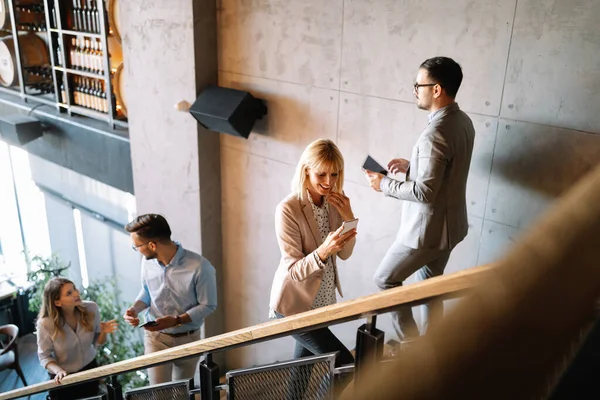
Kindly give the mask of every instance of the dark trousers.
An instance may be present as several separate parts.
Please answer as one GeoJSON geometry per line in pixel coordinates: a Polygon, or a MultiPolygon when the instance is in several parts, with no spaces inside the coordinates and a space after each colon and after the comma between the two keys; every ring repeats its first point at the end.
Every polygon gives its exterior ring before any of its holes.
{"type": "Polygon", "coordinates": [[[294,358],[298,358],[329,353],[334,352],[338,352],[335,363],[336,367],[354,363],[354,358],[348,348],[327,328],[323,328],[299,334],[293,336],[296,341],[294,354],[294,358]]]}
{"type": "MultiPolygon", "coordinates": [[[[299,358],[335,352],[339,352],[336,357],[335,366],[338,367],[349,364],[354,364],[355,360],[353,356],[346,346],[327,328],[322,328],[308,332],[292,335],[296,341],[294,354],[294,358],[299,358]]],[[[336,397],[340,394],[346,386],[352,381],[352,375],[336,375],[335,386],[336,397]]],[[[297,382],[303,380],[307,380],[307,376],[301,377],[294,373],[291,381],[296,381],[293,386],[306,389],[308,382],[297,382]]],[[[298,393],[297,390],[293,398],[302,398],[304,393],[298,393]]],[[[276,313],[278,318],[284,318],[281,314],[276,313]]]]}
{"type": "MultiPolygon", "coordinates": [[[[91,381],[73,385],[63,388],[50,390],[48,398],[51,400],[68,400],[81,399],[94,396],[98,394],[99,380],[91,381]]],[[[94,358],[94,360],[77,372],[80,372],[98,367],[97,361],[94,358]]],[[[55,374],[49,373],[50,379],[54,380],[55,374]]]]}

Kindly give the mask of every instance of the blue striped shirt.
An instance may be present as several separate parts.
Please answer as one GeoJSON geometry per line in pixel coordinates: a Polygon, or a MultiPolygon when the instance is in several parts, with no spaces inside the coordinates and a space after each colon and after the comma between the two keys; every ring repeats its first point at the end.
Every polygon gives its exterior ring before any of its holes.
{"type": "Polygon", "coordinates": [[[168,265],[164,265],[156,259],[148,260],[144,257],[142,261],[142,288],[136,299],[149,306],[145,316],[152,320],[169,315],[174,316],[186,313],[191,317],[191,322],[178,327],[163,330],[168,333],[179,333],[199,329],[207,316],[216,310],[217,302],[216,271],[209,261],[197,253],[185,249],[177,243],[178,248],[173,258],[168,265]]]}

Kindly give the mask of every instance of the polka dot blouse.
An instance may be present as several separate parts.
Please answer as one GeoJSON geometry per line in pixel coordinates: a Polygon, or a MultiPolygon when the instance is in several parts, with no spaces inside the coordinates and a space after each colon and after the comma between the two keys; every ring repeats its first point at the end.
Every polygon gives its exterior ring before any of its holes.
{"type": "MultiPolygon", "coordinates": [[[[335,290],[336,290],[335,281],[335,272],[332,257],[328,257],[325,263],[323,263],[315,251],[313,253],[316,260],[323,270],[323,275],[321,285],[314,301],[312,308],[313,309],[334,304],[337,302],[335,290]]],[[[308,196],[318,226],[321,237],[321,243],[325,240],[330,232],[329,219],[329,203],[325,199],[322,207],[316,206],[313,202],[309,192],[308,196]]]]}

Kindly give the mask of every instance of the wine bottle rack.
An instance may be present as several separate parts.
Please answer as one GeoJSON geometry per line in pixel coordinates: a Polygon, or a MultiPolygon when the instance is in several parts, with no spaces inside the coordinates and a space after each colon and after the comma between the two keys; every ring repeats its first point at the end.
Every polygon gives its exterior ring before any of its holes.
{"type": "Polygon", "coordinates": [[[14,46],[14,60],[16,75],[12,80],[2,83],[5,87],[0,87],[0,91],[20,96],[24,101],[39,102],[56,107],[59,111],[71,115],[75,114],[105,121],[113,127],[118,126],[127,127],[127,120],[124,114],[125,105],[118,104],[114,91],[115,73],[123,68],[111,64],[110,52],[117,42],[113,40],[109,47],[109,36],[113,31],[109,25],[109,20],[105,1],[115,2],[108,0],[0,0],[0,7],[6,4],[6,12],[10,14],[10,27],[12,38],[0,38],[7,41],[9,50],[5,52],[11,53],[14,46]],[[44,52],[34,51],[32,46],[40,46],[31,35],[44,39],[47,44],[47,54],[33,61],[31,55],[44,52]]]}

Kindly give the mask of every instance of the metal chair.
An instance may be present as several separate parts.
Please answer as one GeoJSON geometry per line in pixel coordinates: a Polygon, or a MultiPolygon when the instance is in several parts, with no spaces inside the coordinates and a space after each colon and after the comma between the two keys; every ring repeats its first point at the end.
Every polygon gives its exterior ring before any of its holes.
{"type": "Polygon", "coordinates": [[[150,400],[159,399],[182,400],[188,400],[194,397],[190,397],[190,387],[194,381],[184,379],[182,380],[173,381],[129,390],[123,394],[123,399],[128,400],[150,400]]]}
{"type": "Polygon", "coordinates": [[[0,335],[4,335],[7,336],[7,341],[0,340],[0,344],[2,349],[0,353],[0,371],[7,369],[13,369],[15,370],[25,386],[28,386],[19,364],[18,355],[17,340],[19,329],[16,325],[10,324],[6,325],[0,326],[0,335]]]}
{"type": "Polygon", "coordinates": [[[335,383],[335,360],[337,353],[330,353],[312,356],[256,367],[246,368],[230,371],[226,373],[228,400],[248,400],[252,399],[273,400],[287,399],[292,400],[310,399],[319,400],[330,400],[334,399],[335,383]]]}

